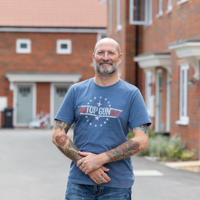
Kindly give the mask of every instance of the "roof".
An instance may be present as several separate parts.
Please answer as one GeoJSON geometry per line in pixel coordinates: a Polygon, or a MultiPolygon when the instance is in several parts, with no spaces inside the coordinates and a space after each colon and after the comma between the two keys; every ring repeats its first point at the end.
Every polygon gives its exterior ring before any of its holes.
{"type": "Polygon", "coordinates": [[[4,26],[21,27],[75,27],[91,28],[96,27],[105,28],[107,24],[107,13],[106,4],[98,0],[1,0],[0,5],[0,26],[4,26]]]}

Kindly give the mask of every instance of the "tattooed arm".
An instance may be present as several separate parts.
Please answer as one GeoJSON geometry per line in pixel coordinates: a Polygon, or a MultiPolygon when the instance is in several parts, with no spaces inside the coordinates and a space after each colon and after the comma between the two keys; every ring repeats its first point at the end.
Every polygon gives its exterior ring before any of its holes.
{"type": "Polygon", "coordinates": [[[97,155],[85,152],[80,152],[79,154],[86,157],[82,159],[81,166],[79,161],[77,162],[77,166],[86,174],[95,169],[107,163],[117,161],[123,159],[125,159],[137,153],[138,152],[146,149],[148,145],[148,137],[146,133],[147,131],[147,125],[142,125],[142,126],[134,128],[132,131],[134,135],[135,136],[131,139],[130,139],[122,144],[111,150],[97,155]]]}
{"type": "Polygon", "coordinates": [[[78,160],[82,158],[83,157],[78,154],[78,150],[77,148],[68,136],[66,135],[70,127],[67,123],[60,121],[56,121],[56,124],[54,128],[52,142],[53,140],[53,142],[63,154],[72,160],[73,160],[76,164],[78,160]]]}
{"type": "MultiPolygon", "coordinates": [[[[60,121],[56,121],[56,124],[53,131],[52,141],[62,153],[76,163],[77,163],[77,161],[84,157],[80,155],[77,147],[76,146],[68,136],[66,135],[70,127],[67,123],[60,121]]],[[[102,166],[99,166],[101,167],[97,169],[88,173],[89,177],[96,183],[99,184],[106,183],[110,181],[110,177],[104,172],[106,172],[110,170],[102,166]]]]}

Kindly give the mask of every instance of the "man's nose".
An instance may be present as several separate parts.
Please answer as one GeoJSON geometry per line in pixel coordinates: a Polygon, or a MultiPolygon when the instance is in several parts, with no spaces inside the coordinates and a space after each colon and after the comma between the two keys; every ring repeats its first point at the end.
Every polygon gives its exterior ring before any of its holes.
{"type": "Polygon", "coordinates": [[[106,60],[110,59],[109,58],[109,56],[108,52],[105,52],[103,55],[103,59],[106,60]]]}

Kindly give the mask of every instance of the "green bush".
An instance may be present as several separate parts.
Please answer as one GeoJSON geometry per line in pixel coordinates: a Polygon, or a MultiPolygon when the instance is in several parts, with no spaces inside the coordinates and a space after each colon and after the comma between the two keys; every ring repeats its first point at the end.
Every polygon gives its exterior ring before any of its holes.
{"type": "Polygon", "coordinates": [[[156,157],[157,159],[162,160],[190,160],[194,159],[195,154],[194,151],[188,150],[186,150],[185,142],[184,144],[180,137],[176,136],[168,137],[169,136],[164,136],[160,134],[152,132],[150,132],[149,135],[149,143],[148,148],[144,151],[140,152],[139,155],[144,156],[156,157]]]}

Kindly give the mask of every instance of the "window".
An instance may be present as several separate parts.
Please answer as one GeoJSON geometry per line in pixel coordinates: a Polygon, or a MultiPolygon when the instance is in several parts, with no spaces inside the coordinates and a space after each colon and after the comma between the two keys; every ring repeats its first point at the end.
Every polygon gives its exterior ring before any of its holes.
{"type": "Polygon", "coordinates": [[[71,40],[57,40],[57,51],[56,49],[57,53],[58,54],[71,54],[72,49],[71,46],[71,40]]]}
{"type": "Polygon", "coordinates": [[[31,40],[29,39],[17,39],[16,42],[16,53],[22,53],[26,54],[31,53],[31,40]]]}
{"type": "Polygon", "coordinates": [[[117,17],[116,15],[116,20],[117,28],[116,26],[117,31],[121,30],[122,26],[121,27],[120,16],[121,18],[120,10],[121,6],[120,5],[121,1],[120,3],[121,0],[117,0],[116,3],[117,3],[116,6],[116,13],[117,17]]]}
{"type": "Polygon", "coordinates": [[[171,12],[172,8],[172,0],[168,0],[168,2],[167,13],[171,12]]]}
{"type": "Polygon", "coordinates": [[[98,40],[102,39],[106,37],[106,33],[98,33],[97,36],[97,41],[100,41],[98,40]]]}
{"type": "Polygon", "coordinates": [[[113,5],[113,4],[112,0],[109,0],[108,8],[109,10],[109,17],[108,15],[109,19],[109,23],[108,30],[111,34],[112,33],[113,19],[112,21],[113,14],[113,9],[112,11],[113,7],[112,9],[113,5]]]}
{"type": "Polygon", "coordinates": [[[188,64],[184,63],[180,65],[180,87],[179,100],[180,98],[179,105],[179,122],[178,120],[177,124],[187,125],[189,123],[188,112],[188,71],[189,67],[188,64]]]}
{"type": "Polygon", "coordinates": [[[188,0],[178,0],[177,3],[178,5],[182,4],[186,2],[188,2],[188,0]]]}
{"type": "Polygon", "coordinates": [[[163,15],[163,4],[162,0],[158,0],[158,12],[157,17],[159,17],[163,15]]]}
{"type": "Polygon", "coordinates": [[[130,24],[139,25],[150,25],[152,22],[152,0],[129,0],[130,5],[129,8],[129,22],[130,24]]]}

